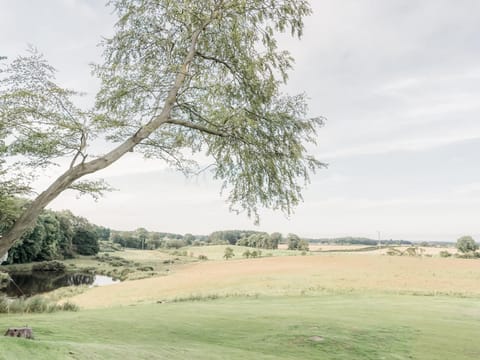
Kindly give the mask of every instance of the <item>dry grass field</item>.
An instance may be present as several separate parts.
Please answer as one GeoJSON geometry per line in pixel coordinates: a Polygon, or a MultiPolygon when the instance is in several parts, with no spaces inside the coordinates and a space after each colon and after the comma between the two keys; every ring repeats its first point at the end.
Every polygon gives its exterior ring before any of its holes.
{"type": "MultiPolygon", "coordinates": [[[[365,248],[371,248],[367,245],[341,245],[319,244],[309,244],[309,250],[315,252],[331,252],[336,251],[343,252],[347,252],[351,251],[359,254],[372,255],[385,254],[389,250],[386,248],[381,248],[377,250],[361,251],[357,250],[365,248]]],[[[447,251],[453,254],[457,254],[457,249],[452,247],[423,247],[419,247],[423,253],[423,255],[427,255],[438,256],[441,251],[447,251]]],[[[402,251],[406,250],[410,246],[396,246],[395,248],[402,251]]],[[[287,250],[287,245],[285,244],[280,244],[278,249],[287,250]]]]}
{"type": "MultiPolygon", "coordinates": [[[[355,250],[367,247],[369,245],[341,245],[319,244],[309,244],[309,250],[312,251],[335,251],[339,250],[343,251],[348,250],[355,250]]],[[[279,244],[278,248],[283,250],[287,250],[289,245],[285,244],[279,244]]]]}
{"type": "Polygon", "coordinates": [[[324,292],[368,292],[429,294],[449,294],[461,296],[480,296],[480,267],[478,261],[465,259],[430,257],[365,256],[360,254],[341,253],[343,254],[330,254],[216,261],[198,262],[180,266],[167,276],[124,282],[116,285],[94,288],[71,299],[83,308],[92,308],[153,302],[194,295],[204,295],[215,294],[220,295],[243,294],[282,295],[312,295],[324,292]]]}

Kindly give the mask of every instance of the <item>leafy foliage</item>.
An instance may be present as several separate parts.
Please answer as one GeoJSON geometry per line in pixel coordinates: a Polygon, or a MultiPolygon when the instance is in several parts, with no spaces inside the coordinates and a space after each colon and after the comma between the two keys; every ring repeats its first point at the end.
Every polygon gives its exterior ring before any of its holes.
{"type": "MultiPolygon", "coordinates": [[[[94,67],[94,73],[102,83],[93,109],[82,110],[75,105],[75,99],[81,93],[60,87],[55,81],[55,70],[36,49],[8,63],[0,62],[0,166],[8,156],[16,160],[1,183],[16,182],[20,175],[35,178],[37,167],[48,167],[68,156],[70,165],[51,185],[28,205],[0,241],[1,255],[35,224],[35,219],[50,202],[68,188],[98,196],[110,189],[104,182],[80,179],[111,165],[129,151],[138,150],[148,157],[157,157],[188,175],[199,170],[196,153],[203,152],[212,163],[213,177],[222,181],[232,212],[244,211],[258,221],[260,207],[279,209],[289,215],[302,198],[301,191],[315,171],[324,165],[308,153],[307,146],[316,144],[318,128],[323,125],[323,118],[308,118],[306,95],[300,94],[291,96],[282,92],[294,60],[289,53],[280,49],[275,38],[278,33],[288,32],[296,38],[302,35],[304,18],[312,13],[307,0],[110,0],[110,4],[118,16],[114,36],[103,41],[104,61],[94,67]],[[112,150],[97,156],[90,146],[94,138],[104,138],[112,143],[112,150]]],[[[54,243],[53,228],[42,229],[54,243]]]]}
{"type": "Polygon", "coordinates": [[[149,156],[158,156],[186,173],[195,171],[195,162],[185,157],[184,149],[194,152],[205,151],[215,161],[214,176],[224,180],[224,189],[228,190],[233,210],[246,210],[250,214],[257,214],[257,204],[284,210],[288,213],[301,200],[299,180],[308,180],[308,173],[322,165],[306,153],[304,143],[314,143],[316,128],[323,123],[321,118],[310,119],[305,117],[307,110],[304,95],[288,96],[280,92],[281,85],[286,82],[293,60],[288,52],[279,50],[274,36],[276,32],[289,29],[294,36],[301,36],[303,28],[302,18],[312,12],[306,1],[196,1],[150,1],[120,0],[111,2],[120,18],[115,36],[105,41],[105,63],[96,67],[96,73],[104,84],[97,98],[97,106],[101,111],[96,118],[97,127],[108,132],[110,140],[120,140],[135,133],[136,129],[161,113],[168,96],[187,51],[192,45],[192,37],[196,29],[202,29],[195,50],[195,56],[190,66],[184,83],[176,97],[168,125],[159,129],[136,148],[149,156]]]}
{"type": "Polygon", "coordinates": [[[476,244],[475,240],[470,236],[463,236],[457,240],[456,246],[459,251],[465,254],[472,252],[475,252],[479,248],[478,244],[476,244]]]}
{"type": "Polygon", "coordinates": [[[20,56],[14,60],[0,71],[0,123],[7,124],[3,136],[7,135],[12,139],[8,145],[6,155],[24,155],[28,161],[23,163],[29,167],[48,166],[56,158],[74,154],[78,151],[80,144],[80,139],[87,136],[86,128],[87,114],[75,106],[72,98],[81,94],[74,91],[62,88],[54,82],[55,78],[55,70],[36,49],[30,48],[27,56],[20,56]]]}
{"type": "Polygon", "coordinates": [[[227,260],[228,260],[235,256],[234,251],[232,248],[228,247],[226,247],[224,253],[223,257],[227,260]]]}
{"type": "Polygon", "coordinates": [[[301,239],[298,235],[294,234],[288,234],[287,238],[288,248],[290,250],[301,250],[308,251],[309,249],[309,244],[307,240],[301,239]]]}
{"type": "MultiPolygon", "coordinates": [[[[71,258],[78,254],[92,255],[98,253],[98,240],[102,235],[109,234],[109,229],[92,224],[85,219],[74,215],[68,211],[55,212],[53,211],[44,211],[38,218],[35,227],[28,232],[10,249],[7,263],[24,263],[36,261],[50,261],[56,259],[71,258]],[[87,233],[86,237],[82,236],[87,233]]],[[[16,199],[21,203],[23,201],[16,199]]]]}
{"type": "Polygon", "coordinates": [[[226,244],[268,249],[277,249],[279,243],[282,239],[282,235],[279,233],[273,233],[270,235],[266,233],[262,232],[247,230],[225,230],[223,231],[215,231],[209,235],[207,241],[211,244],[226,244]]]}
{"type": "Polygon", "coordinates": [[[77,253],[81,255],[94,255],[98,253],[99,249],[98,236],[92,229],[84,228],[82,229],[77,229],[73,237],[72,242],[75,247],[77,253]]]}

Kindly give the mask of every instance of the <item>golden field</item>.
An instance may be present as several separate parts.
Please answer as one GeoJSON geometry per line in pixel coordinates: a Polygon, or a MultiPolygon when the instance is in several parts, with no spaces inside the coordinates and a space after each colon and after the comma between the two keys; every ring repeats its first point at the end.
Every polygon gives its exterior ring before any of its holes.
{"type": "MultiPolygon", "coordinates": [[[[480,296],[480,267],[478,261],[467,259],[428,257],[366,256],[360,253],[343,253],[339,254],[326,254],[217,261],[197,262],[176,266],[169,275],[139,280],[129,281],[110,286],[93,288],[70,299],[83,308],[92,308],[153,302],[195,295],[207,295],[211,294],[224,295],[238,294],[293,295],[299,294],[308,295],[328,291],[335,292],[364,291],[393,293],[434,294],[449,294],[461,296],[480,296]]],[[[155,250],[149,256],[155,257],[155,250]]]]}

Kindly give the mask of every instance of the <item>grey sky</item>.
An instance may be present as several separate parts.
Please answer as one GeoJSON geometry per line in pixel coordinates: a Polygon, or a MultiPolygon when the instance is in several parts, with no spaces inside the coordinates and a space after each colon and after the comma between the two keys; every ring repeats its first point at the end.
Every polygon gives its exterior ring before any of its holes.
{"type": "MultiPolygon", "coordinates": [[[[384,238],[453,240],[466,233],[480,238],[480,171],[478,164],[480,149],[480,26],[478,22],[480,2],[476,0],[426,0],[416,1],[394,0],[325,0],[311,2],[316,13],[307,20],[304,39],[300,42],[282,37],[282,44],[296,57],[296,67],[288,87],[289,93],[305,92],[309,95],[311,115],[325,115],[328,120],[319,137],[318,158],[330,164],[329,168],[318,173],[304,194],[305,201],[290,219],[279,213],[264,211],[259,229],[267,231],[294,232],[304,236],[330,236],[353,235],[376,237],[379,230],[384,238]]],[[[220,186],[204,174],[194,179],[186,179],[157,162],[144,161],[134,155],[130,155],[101,174],[118,190],[97,203],[87,198],[75,200],[75,194],[64,194],[51,205],[56,209],[68,208],[94,222],[118,229],[132,229],[142,226],[152,230],[201,233],[230,228],[254,228],[252,221],[245,216],[232,214],[219,194],[220,186]]],[[[101,37],[111,35],[114,18],[100,0],[0,0],[0,54],[12,57],[23,52],[29,43],[36,46],[59,71],[58,78],[64,85],[91,93],[83,101],[89,103],[97,83],[90,75],[88,64],[100,60],[100,49],[96,46],[101,37]]],[[[45,185],[48,180],[47,174],[38,185],[45,185]]]]}

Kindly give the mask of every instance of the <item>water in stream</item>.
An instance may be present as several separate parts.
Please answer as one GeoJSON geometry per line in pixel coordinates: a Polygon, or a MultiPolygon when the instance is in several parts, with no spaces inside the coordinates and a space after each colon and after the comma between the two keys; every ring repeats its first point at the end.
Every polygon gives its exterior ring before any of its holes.
{"type": "Polygon", "coordinates": [[[5,294],[10,297],[31,296],[55,290],[61,287],[82,285],[97,286],[103,286],[113,284],[119,281],[107,276],[86,274],[82,273],[69,273],[47,272],[32,272],[30,273],[11,273],[10,276],[13,281],[10,281],[7,286],[0,289],[0,294],[5,294]]]}

